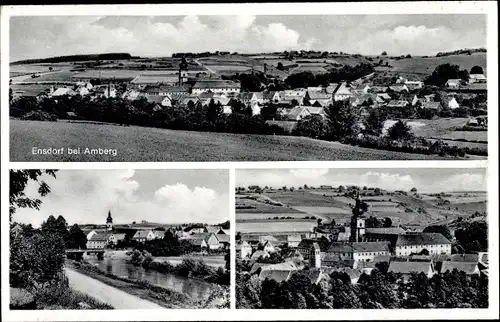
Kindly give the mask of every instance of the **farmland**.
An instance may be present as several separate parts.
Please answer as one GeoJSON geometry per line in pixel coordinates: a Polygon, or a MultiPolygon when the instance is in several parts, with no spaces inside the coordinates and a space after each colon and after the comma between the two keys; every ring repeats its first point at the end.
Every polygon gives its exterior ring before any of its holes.
{"type": "MultiPolygon", "coordinates": [[[[351,208],[354,203],[353,199],[345,196],[336,188],[325,190],[317,189],[285,190],[280,189],[268,189],[259,194],[263,200],[270,197],[274,201],[281,202],[284,206],[279,208],[300,211],[300,213],[295,213],[267,211],[265,207],[260,208],[260,212],[247,213],[247,209],[236,209],[237,217],[237,230],[243,233],[277,234],[304,229],[308,226],[307,222],[313,225],[315,220],[306,219],[306,216],[321,220],[326,223],[333,219],[336,224],[348,225],[352,214],[351,208]],[[281,217],[290,217],[287,220],[281,217]]],[[[445,193],[439,196],[430,194],[410,192],[389,192],[381,190],[382,195],[370,196],[372,192],[363,190],[366,195],[362,198],[369,206],[368,211],[365,216],[370,217],[372,216],[381,220],[387,217],[391,219],[394,226],[398,225],[415,228],[428,226],[434,223],[441,223],[450,222],[460,217],[466,218],[478,211],[483,214],[486,210],[486,196],[485,192],[445,193]]],[[[259,201],[246,199],[251,193],[238,193],[236,204],[240,206],[252,203],[257,209],[259,201]]]]}
{"type": "Polygon", "coordinates": [[[28,121],[10,120],[10,161],[77,161],[81,162],[98,161],[143,162],[176,161],[278,161],[301,160],[348,160],[441,159],[436,156],[383,151],[300,137],[290,137],[180,131],[143,127],[85,123],[28,121]],[[103,155],[32,155],[32,147],[55,147],[108,148],[117,149],[117,156],[103,155]]]}

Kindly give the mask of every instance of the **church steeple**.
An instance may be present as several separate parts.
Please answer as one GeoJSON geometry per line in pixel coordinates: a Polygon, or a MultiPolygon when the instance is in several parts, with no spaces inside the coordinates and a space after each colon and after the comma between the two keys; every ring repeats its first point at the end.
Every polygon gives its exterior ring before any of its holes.
{"type": "Polygon", "coordinates": [[[113,221],[110,210],[108,210],[108,215],[106,221],[106,225],[107,231],[112,231],[113,229],[113,221]]]}
{"type": "Polygon", "coordinates": [[[355,206],[352,210],[353,215],[351,218],[351,229],[350,242],[360,242],[364,240],[365,230],[365,218],[363,215],[368,209],[368,205],[364,202],[362,200],[358,191],[357,193],[355,206]]]}

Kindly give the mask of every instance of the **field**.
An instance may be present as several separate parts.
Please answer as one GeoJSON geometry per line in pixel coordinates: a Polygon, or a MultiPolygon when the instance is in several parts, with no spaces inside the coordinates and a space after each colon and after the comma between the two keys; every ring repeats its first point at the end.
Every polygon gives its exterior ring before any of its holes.
{"type": "Polygon", "coordinates": [[[390,62],[388,64],[394,67],[388,70],[396,73],[402,72],[409,74],[414,75],[416,79],[422,79],[431,74],[438,65],[449,63],[460,66],[460,69],[466,69],[469,71],[473,66],[478,65],[482,67],[486,72],[486,53],[477,53],[470,55],[455,55],[439,57],[431,57],[427,58],[417,57],[413,57],[410,59],[399,59],[401,60],[388,59],[381,56],[380,59],[390,62]]]}
{"type": "Polygon", "coordinates": [[[482,141],[486,141],[488,140],[487,131],[455,131],[440,135],[441,139],[455,140],[460,139],[458,140],[482,141]]]}
{"type": "Polygon", "coordinates": [[[260,222],[243,222],[237,224],[237,231],[243,233],[268,233],[291,232],[312,232],[313,227],[316,225],[316,221],[312,220],[306,221],[275,220],[274,220],[264,220],[260,222]]]}
{"type": "Polygon", "coordinates": [[[254,200],[238,198],[236,202],[236,213],[244,213],[248,214],[253,213],[279,214],[301,213],[299,211],[292,208],[272,205],[260,202],[254,200]]]}
{"type": "MultiPolygon", "coordinates": [[[[28,64],[24,65],[11,65],[9,69],[10,78],[11,77],[22,75],[38,73],[47,72],[49,71],[49,67],[44,65],[32,64],[28,64]]],[[[56,68],[53,69],[56,70],[56,68]]]]}
{"type": "Polygon", "coordinates": [[[269,218],[280,217],[289,217],[303,219],[307,216],[311,215],[306,213],[301,213],[295,212],[289,213],[283,212],[285,213],[277,213],[279,212],[273,213],[264,212],[262,213],[241,213],[237,212],[236,215],[236,220],[238,221],[255,220],[268,220],[269,218]]]}
{"type": "Polygon", "coordinates": [[[300,137],[290,137],[179,131],[143,127],[85,123],[26,121],[10,120],[10,161],[44,161],[48,162],[67,161],[92,162],[101,161],[133,162],[200,161],[261,161],[320,160],[369,160],[444,159],[437,156],[401,153],[364,148],[300,137]],[[32,154],[33,147],[44,148],[68,148],[103,148],[117,149],[117,155],[36,155],[32,154]]]}

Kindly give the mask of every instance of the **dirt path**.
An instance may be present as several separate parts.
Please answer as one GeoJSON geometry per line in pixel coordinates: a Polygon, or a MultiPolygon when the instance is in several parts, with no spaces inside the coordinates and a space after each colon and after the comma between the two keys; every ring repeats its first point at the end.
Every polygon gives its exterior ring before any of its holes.
{"type": "Polygon", "coordinates": [[[70,287],[75,290],[84,293],[112,306],[116,309],[164,309],[164,308],[154,303],[142,299],[110,286],[80,273],[70,268],[65,268],[65,273],[68,278],[70,287]]]}

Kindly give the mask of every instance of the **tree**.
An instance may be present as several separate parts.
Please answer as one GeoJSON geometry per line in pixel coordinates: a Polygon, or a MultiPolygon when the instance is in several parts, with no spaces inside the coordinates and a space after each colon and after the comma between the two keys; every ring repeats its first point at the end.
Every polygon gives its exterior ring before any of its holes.
{"type": "Polygon", "coordinates": [[[369,115],[367,118],[364,122],[364,126],[365,126],[364,132],[367,134],[379,136],[383,133],[382,132],[386,118],[386,116],[381,113],[379,109],[375,108],[371,110],[370,111],[369,115]]]}
{"type": "Polygon", "coordinates": [[[54,68],[50,66],[49,69],[49,71],[52,71],[53,69],[54,68]]]}
{"type": "Polygon", "coordinates": [[[383,226],[383,227],[387,228],[392,227],[392,222],[391,218],[387,217],[384,219],[383,226]]]}
{"type": "Polygon", "coordinates": [[[388,136],[393,140],[407,140],[413,138],[413,134],[411,131],[411,127],[405,122],[401,120],[397,121],[393,126],[388,129],[388,136]]]}
{"type": "Polygon", "coordinates": [[[484,74],[483,68],[480,66],[476,65],[472,67],[470,71],[470,74],[484,74]]]}
{"type": "Polygon", "coordinates": [[[318,115],[309,115],[298,121],[297,125],[293,131],[293,135],[300,136],[304,136],[314,138],[323,138],[326,132],[325,124],[323,118],[318,115]]]}
{"type": "Polygon", "coordinates": [[[444,86],[448,79],[459,79],[468,80],[468,74],[467,70],[460,70],[460,67],[457,65],[452,65],[448,63],[437,66],[430,76],[425,79],[424,82],[427,85],[444,86]]]}
{"type": "Polygon", "coordinates": [[[423,232],[434,233],[440,233],[446,238],[451,241],[453,238],[449,229],[446,225],[433,225],[426,227],[423,231],[423,232]]]}
{"type": "Polygon", "coordinates": [[[44,181],[39,178],[45,174],[49,175],[55,178],[55,174],[58,170],[9,170],[10,178],[9,202],[10,206],[9,210],[10,220],[17,208],[33,208],[39,210],[42,202],[38,199],[29,198],[25,195],[24,190],[30,181],[35,182],[38,186],[38,194],[42,197],[46,196],[51,191],[49,185],[44,181]]]}
{"type": "Polygon", "coordinates": [[[326,113],[328,127],[327,128],[326,136],[329,140],[336,141],[355,135],[359,132],[359,128],[357,122],[357,115],[354,110],[354,108],[350,105],[349,101],[337,101],[325,108],[325,115],[326,113]]]}
{"type": "Polygon", "coordinates": [[[284,67],[282,63],[280,62],[278,62],[277,67],[278,70],[283,71],[284,69],[284,67]]]}
{"type": "Polygon", "coordinates": [[[256,75],[248,74],[244,74],[240,76],[241,91],[246,92],[256,92],[261,90],[261,83],[260,79],[256,75]]]}
{"type": "Polygon", "coordinates": [[[416,193],[417,192],[417,188],[415,187],[414,187],[409,191],[412,192],[416,193]]]}
{"type": "Polygon", "coordinates": [[[387,56],[387,52],[385,51],[384,50],[381,54],[381,56],[387,56]]]}
{"type": "Polygon", "coordinates": [[[81,249],[86,249],[87,238],[85,234],[78,225],[79,224],[75,224],[70,228],[69,233],[68,240],[66,244],[67,249],[68,248],[81,249]]]}

